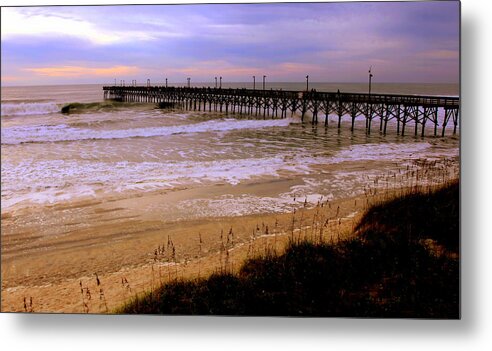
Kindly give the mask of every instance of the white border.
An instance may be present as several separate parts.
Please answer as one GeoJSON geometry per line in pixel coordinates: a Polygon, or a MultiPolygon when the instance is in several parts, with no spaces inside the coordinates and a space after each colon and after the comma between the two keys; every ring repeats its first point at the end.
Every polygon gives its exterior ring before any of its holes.
{"type": "MultiPolygon", "coordinates": [[[[490,174],[492,118],[489,81],[492,77],[491,31],[490,9],[485,0],[462,0],[462,204],[462,274],[463,282],[462,321],[454,321],[329,319],[248,318],[194,317],[106,316],[0,314],[0,342],[3,350],[37,350],[54,349],[87,350],[106,349],[118,351],[123,350],[218,350],[222,349],[254,351],[258,349],[304,350],[322,348],[328,350],[447,350],[490,350],[492,345],[491,310],[492,291],[490,277],[492,239],[490,174]]],[[[105,4],[126,3],[120,0],[64,1],[52,0],[36,1],[0,0],[0,5],[79,4],[105,4]]],[[[144,0],[143,3],[182,3],[183,1],[172,1],[144,0]]],[[[187,2],[226,2],[193,0],[187,2]]]]}

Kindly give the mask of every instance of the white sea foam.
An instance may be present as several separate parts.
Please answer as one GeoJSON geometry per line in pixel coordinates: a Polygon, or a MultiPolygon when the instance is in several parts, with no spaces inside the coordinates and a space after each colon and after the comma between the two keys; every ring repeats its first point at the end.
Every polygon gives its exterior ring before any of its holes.
{"type": "Polygon", "coordinates": [[[261,197],[243,194],[243,195],[235,197],[231,195],[224,195],[217,198],[209,199],[193,199],[182,201],[176,205],[179,211],[189,217],[196,218],[212,216],[239,216],[249,214],[272,213],[281,213],[292,209],[292,200],[287,198],[261,197]]]}
{"type": "Polygon", "coordinates": [[[340,151],[333,157],[332,162],[336,163],[348,161],[380,161],[384,160],[397,162],[421,158],[432,159],[432,156],[441,157],[444,155],[450,157],[457,156],[459,152],[458,148],[452,148],[440,149],[434,148],[429,142],[417,142],[413,143],[386,143],[353,145],[340,151]]]}
{"type": "MultiPolygon", "coordinates": [[[[335,164],[347,161],[358,161],[382,159],[390,160],[402,165],[409,160],[421,158],[432,153],[432,145],[425,142],[412,144],[371,144],[355,146],[342,150],[333,156],[313,156],[307,153],[293,155],[283,152],[275,156],[256,158],[225,159],[209,161],[192,160],[161,162],[114,162],[70,161],[55,160],[49,161],[26,161],[16,164],[2,163],[2,206],[8,207],[20,201],[12,198],[24,200],[31,196],[33,202],[47,202],[62,201],[73,196],[87,196],[95,193],[95,191],[118,192],[137,190],[170,189],[181,186],[192,187],[221,183],[236,185],[244,181],[262,177],[278,178],[287,172],[303,177],[304,185],[292,187],[290,191],[280,196],[289,199],[297,196],[299,201],[304,201],[307,195],[309,204],[318,201],[320,195],[319,191],[331,197],[339,191],[362,189],[360,185],[368,175],[376,174],[382,170],[366,170],[346,171],[343,167],[339,170],[331,170],[329,175],[322,176],[317,172],[313,173],[312,166],[335,164]],[[22,182],[15,181],[22,178],[22,182]],[[378,152],[382,155],[379,159],[378,152]]],[[[457,149],[450,149],[449,156],[457,155],[457,149]]],[[[439,149],[436,154],[444,151],[439,149]]]]}
{"type": "Polygon", "coordinates": [[[277,176],[280,169],[302,174],[309,172],[309,164],[317,163],[316,159],[310,160],[300,157],[287,160],[285,155],[266,158],[230,159],[210,161],[140,162],[130,162],[126,161],[116,162],[66,161],[59,160],[31,162],[33,161],[26,161],[15,165],[3,162],[1,166],[2,172],[2,179],[5,183],[1,190],[19,190],[28,186],[32,188],[62,187],[73,184],[103,184],[107,186],[115,185],[118,190],[123,190],[130,183],[143,187],[147,185],[151,187],[158,183],[158,186],[188,182],[193,183],[201,183],[219,181],[224,181],[234,185],[242,181],[257,176],[271,175],[277,176]],[[19,178],[23,180],[22,184],[14,181],[19,178]]]}
{"type": "Polygon", "coordinates": [[[60,107],[56,104],[52,102],[43,102],[29,103],[24,102],[20,103],[1,103],[1,116],[14,116],[35,115],[39,115],[55,113],[60,112],[60,107]]]}
{"type": "Polygon", "coordinates": [[[44,126],[44,125],[2,128],[1,134],[2,144],[16,144],[34,142],[50,142],[105,139],[117,139],[139,137],[146,137],[165,136],[188,133],[215,132],[226,132],[241,129],[252,129],[287,126],[295,120],[289,119],[267,120],[246,120],[226,119],[224,120],[214,120],[193,124],[159,127],[140,128],[116,130],[99,130],[75,128],[62,124],[54,126],[44,126]]]}
{"type": "MultiPolygon", "coordinates": [[[[65,161],[60,160],[31,162],[27,161],[15,165],[4,162],[1,166],[2,172],[2,206],[8,207],[20,201],[11,200],[21,194],[32,194],[34,202],[52,202],[57,199],[61,201],[67,198],[67,193],[79,194],[80,186],[89,186],[93,191],[98,190],[110,192],[114,191],[121,192],[132,190],[168,189],[183,185],[190,186],[196,186],[224,182],[234,185],[238,184],[242,181],[256,177],[268,176],[277,177],[280,169],[302,174],[309,172],[309,160],[292,159],[286,160],[284,156],[270,157],[272,158],[231,159],[212,161],[146,162],[113,162],[65,161]],[[23,179],[18,183],[16,179],[23,179]]],[[[84,195],[91,193],[84,187],[84,195]]]]}
{"type": "Polygon", "coordinates": [[[2,191],[2,208],[7,209],[18,204],[23,204],[28,207],[30,203],[46,204],[47,203],[51,204],[76,198],[91,197],[96,196],[93,188],[86,185],[74,186],[66,191],[62,191],[56,188],[38,189],[33,190],[27,193],[13,193],[9,191],[2,191]]]}
{"type": "Polygon", "coordinates": [[[424,142],[419,143],[407,143],[403,144],[393,143],[366,144],[354,145],[340,151],[334,156],[334,162],[370,160],[393,160],[405,159],[420,155],[424,151],[431,147],[430,143],[424,142]]]}

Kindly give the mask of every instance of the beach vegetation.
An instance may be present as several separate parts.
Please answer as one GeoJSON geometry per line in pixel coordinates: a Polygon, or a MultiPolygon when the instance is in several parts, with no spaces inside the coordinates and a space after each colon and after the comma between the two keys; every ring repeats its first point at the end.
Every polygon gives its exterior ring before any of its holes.
{"type": "Polygon", "coordinates": [[[199,278],[190,280],[176,279],[159,286],[147,294],[136,297],[113,312],[134,314],[213,315],[341,317],[368,317],[457,319],[460,315],[459,290],[459,181],[447,181],[441,188],[413,188],[392,198],[368,207],[363,217],[354,228],[354,234],[344,239],[325,241],[320,234],[311,238],[291,236],[286,251],[265,250],[262,254],[248,258],[236,272],[226,265],[207,278],[199,278]]]}

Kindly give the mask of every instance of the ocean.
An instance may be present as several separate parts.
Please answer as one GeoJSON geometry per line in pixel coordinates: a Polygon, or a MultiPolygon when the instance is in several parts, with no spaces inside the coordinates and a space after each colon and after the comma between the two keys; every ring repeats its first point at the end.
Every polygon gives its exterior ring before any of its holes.
{"type": "MultiPolygon", "coordinates": [[[[453,137],[450,129],[445,138],[402,136],[395,135],[396,125],[390,123],[386,137],[375,130],[370,136],[364,133],[364,119],[358,118],[354,132],[350,132],[350,118],[345,118],[339,131],[336,127],[336,116],[331,116],[328,129],[322,124],[314,128],[310,123],[301,124],[300,117],[295,115],[285,119],[261,119],[229,114],[158,109],[154,104],[103,102],[102,84],[34,87],[2,87],[1,116],[1,214],[60,204],[76,205],[85,201],[102,202],[136,198],[146,194],[174,194],[173,201],[165,201],[159,196],[150,197],[139,210],[156,214],[165,222],[199,218],[288,211],[305,203],[314,204],[321,199],[343,198],[361,194],[370,187],[396,187],[402,185],[405,173],[417,171],[423,162],[434,162],[437,167],[457,176],[459,170],[459,133],[453,137]],[[76,113],[62,114],[60,109],[68,103],[84,103],[76,113]]],[[[372,84],[373,93],[391,93],[458,96],[460,88],[452,84],[372,84]]],[[[365,92],[368,84],[311,83],[309,87],[320,91],[365,92]]],[[[305,83],[267,83],[267,89],[305,90],[305,83]]],[[[251,83],[224,84],[223,87],[252,87],[251,83]]],[[[214,86],[215,83],[200,83],[199,86],[214,86]]],[[[420,181],[436,181],[429,176],[420,181]]],[[[47,232],[54,222],[45,224],[47,232]]]]}

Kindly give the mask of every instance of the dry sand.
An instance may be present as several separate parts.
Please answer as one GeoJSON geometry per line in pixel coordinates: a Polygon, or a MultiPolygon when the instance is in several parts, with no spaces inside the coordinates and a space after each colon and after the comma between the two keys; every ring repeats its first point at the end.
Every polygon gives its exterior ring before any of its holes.
{"type": "Polygon", "coordinates": [[[50,206],[37,206],[2,213],[2,311],[33,311],[38,312],[91,313],[110,312],[133,296],[150,290],[160,283],[175,279],[204,277],[221,269],[237,269],[245,259],[275,248],[280,251],[292,237],[306,236],[312,238],[323,224],[323,240],[336,240],[351,233],[369,201],[376,199],[368,196],[325,202],[313,209],[300,209],[294,213],[254,215],[236,217],[208,218],[172,222],[160,220],[159,214],[145,211],[146,204],[158,201],[172,201],[183,194],[179,192],[161,192],[157,191],[138,194],[132,197],[93,199],[50,206]],[[175,259],[172,253],[172,245],[175,249],[175,259]]]}

